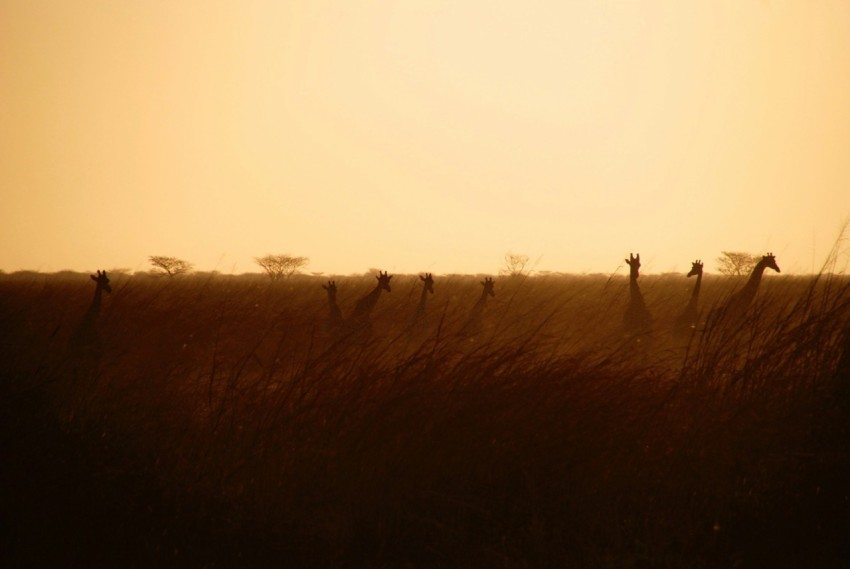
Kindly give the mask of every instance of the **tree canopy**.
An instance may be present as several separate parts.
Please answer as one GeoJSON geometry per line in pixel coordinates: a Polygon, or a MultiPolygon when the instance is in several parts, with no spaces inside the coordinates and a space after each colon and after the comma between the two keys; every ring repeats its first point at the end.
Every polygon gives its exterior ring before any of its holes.
{"type": "Polygon", "coordinates": [[[160,274],[167,275],[170,277],[190,272],[193,268],[193,264],[187,261],[175,257],[167,256],[150,256],[149,261],[154,267],[154,272],[160,274]]]}
{"type": "Polygon", "coordinates": [[[745,252],[721,251],[721,256],[716,259],[718,266],[718,271],[722,274],[734,276],[742,276],[750,273],[759,260],[760,256],[745,252]]]}
{"type": "Polygon", "coordinates": [[[255,257],[255,261],[268,275],[272,281],[278,280],[282,277],[289,277],[297,272],[309,263],[309,259],[306,257],[283,254],[273,255],[269,254],[262,257],[255,257]]]}

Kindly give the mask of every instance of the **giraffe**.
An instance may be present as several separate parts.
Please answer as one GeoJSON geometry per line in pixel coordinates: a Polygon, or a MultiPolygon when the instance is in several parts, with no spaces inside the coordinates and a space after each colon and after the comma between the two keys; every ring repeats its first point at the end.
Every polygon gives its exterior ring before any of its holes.
{"type": "Polygon", "coordinates": [[[391,292],[390,282],[393,277],[385,272],[380,272],[376,277],[378,282],[375,288],[366,295],[358,300],[352,312],[347,319],[343,323],[348,335],[371,334],[371,328],[370,315],[376,305],[382,291],[391,292]]]}
{"type": "Polygon", "coordinates": [[[692,263],[692,268],[687,274],[687,278],[696,276],[696,282],[693,289],[690,300],[684,310],[677,318],[674,327],[674,333],[678,335],[686,335],[691,333],[695,329],[698,317],[698,301],[703,273],[703,261],[697,260],[692,263]]]}
{"type": "Polygon", "coordinates": [[[433,294],[434,292],[433,286],[434,280],[431,273],[427,273],[423,276],[419,274],[419,278],[423,283],[423,287],[418,305],[416,310],[412,316],[408,326],[408,330],[413,330],[424,319],[426,303],[428,294],[433,294]]]}
{"type": "Polygon", "coordinates": [[[97,329],[97,321],[99,317],[103,292],[111,293],[112,291],[106,271],[97,270],[97,275],[89,275],[96,284],[93,299],[83,318],[72,333],[69,344],[73,352],[79,354],[86,352],[91,355],[98,355],[100,350],[100,338],[97,329]]]}
{"type": "Polygon", "coordinates": [[[765,269],[770,268],[778,273],[781,272],[772,253],[768,253],[755,265],[746,283],[743,288],[732,295],[726,305],[720,308],[717,315],[729,321],[740,320],[744,315],[754,300],[765,269]]]}
{"type": "Polygon", "coordinates": [[[337,303],[336,298],[337,289],[335,281],[328,281],[327,285],[322,285],[323,289],[327,292],[329,308],[329,314],[327,324],[327,330],[332,333],[338,331],[343,322],[343,318],[342,313],[337,303]]]}
{"type": "Polygon", "coordinates": [[[627,332],[644,334],[649,332],[652,326],[652,318],[646,306],[637,280],[639,276],[640,260],[640,254],[634,256],[630,253],[630,258],[625,260],[630,267],[629,285],[630,299],[623,318],[624,327],[627,332]]]}
{"type": "Polygon", "coordinates": [[[495,297],[494,287],[495,283],[492,278],[486,276],[485,280],[480,282],[483,287],[482,293],[479,299],[473,307],[471,312],[466,322],[461,330],[461,335],[469,337],[477,335],[481,329],[481,324],[488,297],[495,297]]]}

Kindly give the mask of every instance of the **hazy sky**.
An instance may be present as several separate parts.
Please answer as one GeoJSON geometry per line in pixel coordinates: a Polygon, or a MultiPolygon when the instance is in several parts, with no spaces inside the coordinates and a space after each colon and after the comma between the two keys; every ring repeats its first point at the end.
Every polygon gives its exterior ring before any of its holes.
{"type": "Polygon", "coordinates": [[[118,267],[146,270],[148,254],[174,255],[192,261],[201,269],[242,272],[259,270],[251,258],[270,252],[310,256],[309,270],[348,274],[378,267],[396,272],[497,272],[507,251],[530,254],[542,271],[613,272],[630,251],[641,253],[645,273],[688,269],[696,257],[712,262],[722,249],[775,253],[783,271],[808,271],[821,262],[850,212],[850,2],[843,0],[570,1],[430,0],[424,1],[0,0],[0,269],[77,270],[118,267]]]}

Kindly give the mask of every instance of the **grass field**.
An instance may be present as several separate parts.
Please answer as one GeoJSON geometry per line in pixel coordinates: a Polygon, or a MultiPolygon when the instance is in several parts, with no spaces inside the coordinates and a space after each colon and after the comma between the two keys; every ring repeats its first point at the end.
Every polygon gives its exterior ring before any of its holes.
{"type": "MultiPolygon", "coordinates": [[[[0,274],[0,420],[2,424],[2,566],[175,566],[774,567],[850,567],[850,299],[850,279],[825,273],[817,277],[767,276],[747,319],[739,324],[700,324],[690,338],[673,338],[668,332],[694,284],[682,275],[642,276],[640,283],[656,327],[651,337],[629,338],[620,328],[629,288],[625,277],[555,275],[496,279],[496,297],[490,299],[480,332],[472,338],[456,334],[481,293],[480,276],[437,276],[425,322],[411,332],[406,327],[422,286],[416,275],[397,275],[372,314],[374,336],[354,342],[335,342],[326,329],[327,299],[320,277],[296,276],[273,284],[258,276],[195,275],[175,279],[114,275],[98,321],[100,349],[84,355],[68,349],[68,339],[91,301],[94,285],[85,274],[0,274]]],[[[376,284],[373,276],[336,278],[343,314],[376,284]]],[[[727,297],[739,281],[706,274],[701,304],[705,315],[727,297]]]]}

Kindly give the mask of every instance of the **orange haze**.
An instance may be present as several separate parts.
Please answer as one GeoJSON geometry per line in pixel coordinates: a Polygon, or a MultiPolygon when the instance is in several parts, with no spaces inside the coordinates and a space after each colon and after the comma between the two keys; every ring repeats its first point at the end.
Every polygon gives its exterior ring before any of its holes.
{"type": "Polygon", "coordinates": [[[147,255],[173,255],[193,261],[201,269],[255,271],[253,256],[279,252],[311,257],[309,270],[345,273],[380,267],[395,272],[496,272],[506,251],[530,254],[539,270],[612,272],[630,251],[641,252],[646,273],[688,269],[693,258],[714,259],[721,250],[774,251],[785,273],[818,269],[850,210],[850,9],[848,1],[784,2],[777,0],[609,2],[511,1],[205,1],[0,0],[0,269],[147,268],[147,255]]]}

